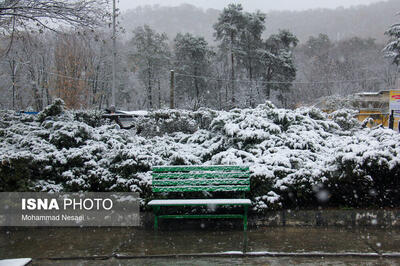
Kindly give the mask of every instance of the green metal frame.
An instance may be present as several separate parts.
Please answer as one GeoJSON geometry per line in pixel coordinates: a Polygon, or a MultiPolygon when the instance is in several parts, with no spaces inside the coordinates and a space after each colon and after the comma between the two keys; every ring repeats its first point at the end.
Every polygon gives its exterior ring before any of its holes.
{"type": "MultiPolygon", "coordinates": [[[[250,172],[248,166],[159,166],[153,168],[153,192],[184,192],[207,191],[213,192],[222,191],[228,191],[241,192],[241,198],[245,198],[245,192],[250,190],[250,172]]],[[[159,219],[228,219],[243,219],[243,230],[247,232],[247,218],[249,205],[245,204],[216,204],[219,205],[229,205],[244,206],[244,214],[192,214],[160,215],[160,210],[162,206],[197,206],[206,205],[208,204],[189,204],[185,205],[177,204],[173,204],[153,205],[154,219],[154,231],[158,230],[159,219]]]]}
{"type": "MultiPolygon", "coordinates": [[[[201,214],[195,215],[191,214],[163,215],[159,215],[161,205],[155,205],[157,206],[153,206],[154,217],[154,230],[157,231],[158,229],[159,219],[243,219],[243,227],[244,231],[247,231],[247,223],[248,205],[241,205],[244,206],[244,214],[201,214]]],[[[186,205],[178,205],[181,206],[200,206],[198,205],[193,205],[190,204],[186,205]]],[[[225,204],[221,204],[219,205],[223,205],[225,204]]],[[[173,205],[169,205],[167,206],[171,206],[173,205]]],[[[239,204],[234,204],[237,205],[239,204]]]]}

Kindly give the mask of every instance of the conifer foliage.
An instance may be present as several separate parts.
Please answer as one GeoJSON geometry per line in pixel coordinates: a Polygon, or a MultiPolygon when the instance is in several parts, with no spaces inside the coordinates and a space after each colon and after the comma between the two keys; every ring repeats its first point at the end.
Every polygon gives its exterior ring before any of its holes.
{"type": "Polygon", "coordinates": [[[252,201],[254,211],[261,212],[273,209],[327,206],[368,207],[398,207],[400,203],[400,158],[400,135],[393,130],[381,128],[362,128],[359,122],[352,118],[353,110],[340,110],[330,116],[316,108],[302,108],[294,110],[280,109],[268,102],[253,108],[218,111],[207,109],[200,109],[196,111],[170,110],[153,111],[144,113],[134,121],[135,129],[123,130],[99,118],[99,113],[69,111],[64,109],[63,101],[57,100],[53,105],[46,108],[38,117],[6,111],[0,112],[0,191],[133,191],[139,193],[144,202],[152,197],[151,188],[151,167],[158,165],[249,165],[251,173],[251,190],[248,195],[252,201]]]}
{"type": "Polygon", "coordinates": [[[392,58],[394,64],[399,65],[400,63],[400,23],[397,23],[393,25],[384,33],[391,39],[387,45],[384,49],[384,52],[385,50],[387,56],[392,58]]]}
{"type": "Polygon", "coordinates": [[[214,26],[216,39],[220,42],[220,51],[230,57],[231,79],[231,102],[232,106],[238,106],[236,102],[238,86],[244,84],[236,84],[236,78],[245,79],[249,81],[246,85],[249,91],[246,92],[249,104],[254,107],[255,98],[269,99],[271,88],[281,92],[289,89],[291,82],[296,78],[296,70],[293,59],[292,52],[299,42],[293,34],[286,30],[282,30],[278,34],[274,34],[265,40],[262,37],[265,29],[266,15],[259,11],[252,13],[244,12],[241,4],[230,4],[220,15],[217,22],[214,26]]]}

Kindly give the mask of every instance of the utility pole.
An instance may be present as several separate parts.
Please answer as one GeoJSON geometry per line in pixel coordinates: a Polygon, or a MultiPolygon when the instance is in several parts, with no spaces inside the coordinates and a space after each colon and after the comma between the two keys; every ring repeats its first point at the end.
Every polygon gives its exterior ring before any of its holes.
{"type": "Polygon", "coordinates": [[[174,109],[174,70],[171,70],[170,73],[170,109],[174,109]]]}
{"type": "Polygon", "coordinates": [[[112,101],[112,105],[115,109],[116,107],[115,97],[116,83],[116,0],[113,0],[113,25],[112,44],[112,101]]]}
{"type": "Polygon", "coordinates": [[[397,78],[397,87],[396,85],[398,91],[399,89],[400,91],[400,78],[397,78]]]}
{"type": "Polygon", "coordinates": [[[12,109],[15,110],[15,84],[16,68],[15,61],[13,58],[12,63],[12,77],[11,75],[12,83],[12,109]]]}

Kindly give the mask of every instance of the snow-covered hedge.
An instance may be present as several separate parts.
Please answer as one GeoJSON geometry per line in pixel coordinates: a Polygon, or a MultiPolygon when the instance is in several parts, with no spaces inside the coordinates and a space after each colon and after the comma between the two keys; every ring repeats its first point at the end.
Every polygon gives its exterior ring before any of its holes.
{"type": "Polygon", "coordinates": [[[192,134],[199,129],[208,129],[212,119],[216,116],[216,112],[210,109],[203,108],[195,112],[184,110],[156,110],[152,112],[146,112],[145,115],[139,117],[135,116],[133,120],[135,133],[146,138],[179,132],[190,134],[192,134]]]}
{"type": "Polygon", "coordinates": [[[147,118],[139,119],[134,130],[121,130],[115,125],[101,119],[101,114],[97,112],[72,112],[64,110],[60,101],[49,107],[37,117],[5,111],[0,113],[0,191],[132,191],[139,192],[142,198],[146,200],[152,198],[150,169],[154,165],[213,164],[245,164],[251,166],[251,196],[254,210],[260,212],[276,208],[313,207],[322,205],[341,206],[399,206],[400,168],[400,135],[392,130],[379,128],[374,129],[362,128],[352,116],[352,110],[340,110],[330,117],[316,108],[302,108],[295,110],[278,109],[270,103],[263,104],[253,109],[235,109],[228,112],[205,109],[196,112],[182,111],[159,111],[149,113],[147,118]],[[159,125],[167,124],[164,135],[136,135],[137,128],[149,125],[156,117],[160,120],[159,125]],[[191,121],[188,131],[182,130],[183,121],[191,121]]]}

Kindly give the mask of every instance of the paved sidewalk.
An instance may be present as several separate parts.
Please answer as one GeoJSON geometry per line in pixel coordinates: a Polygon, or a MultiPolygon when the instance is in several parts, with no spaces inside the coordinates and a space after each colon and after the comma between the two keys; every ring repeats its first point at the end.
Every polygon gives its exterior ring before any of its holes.
{"type": "Polygon", "coordinates": [[[197,265],[234,264],[256,265],[261,264],[272,265],[293,264],[368,265],[400,265],[400,228],[385,229],[373,227],[344,228],[340,227],[265,227],[251,230],[245,234],[241,231],[231,230],[214,230],[205,225],[196,230],[165,230],[156,235],[152,230],[146,230],[131,228],[9,228],[0,230],[0,258],[14,258],[29,257],[33,258],[33,265],[105,265],[114,264],[129,265],[197,265]]]}

